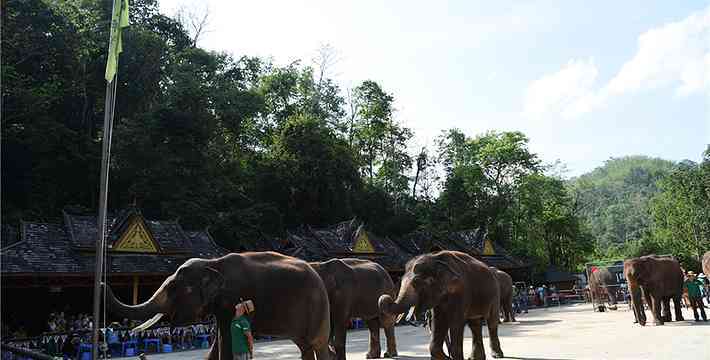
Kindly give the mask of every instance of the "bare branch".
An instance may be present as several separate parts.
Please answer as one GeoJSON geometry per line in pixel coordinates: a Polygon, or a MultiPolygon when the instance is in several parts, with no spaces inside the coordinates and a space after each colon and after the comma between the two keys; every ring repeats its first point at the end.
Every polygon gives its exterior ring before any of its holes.
{"type": "Polygon", "coordinates": [[[192,47],[196,47],[198,42],[203,35],[211,31],[209,27],[210,16],[211,10],[208,4],[204,3],[204,7],[200,8],[195,4],[189,7],[185,5],[181,6],[177,11],[175,17],[191,35],[192,41],[192,47]]]}

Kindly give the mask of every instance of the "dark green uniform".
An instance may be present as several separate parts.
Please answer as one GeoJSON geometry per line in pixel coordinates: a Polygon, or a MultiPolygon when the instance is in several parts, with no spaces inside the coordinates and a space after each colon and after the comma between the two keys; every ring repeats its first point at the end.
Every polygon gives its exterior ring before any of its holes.
{"type": "Polygon", "coordinates": [[[684,286],[688,292],[688,296],[694,315],[695,320],[699,322],[698,310],[700,310],[700,314],[703,320],[707,322],[707,318],[702,300],[701,293],[702,282],[696,279],[691,280],[689,279],[685,281],[684,286]]]}
{"type": "Polygon", "coordinates": [[[250,352],[248,340],[246,335],[250,330],[250,325],[246,317],[242,316],[233,320],[231,323],[232,351],[235,355],[240,354],[247,354],[250,352]]]}

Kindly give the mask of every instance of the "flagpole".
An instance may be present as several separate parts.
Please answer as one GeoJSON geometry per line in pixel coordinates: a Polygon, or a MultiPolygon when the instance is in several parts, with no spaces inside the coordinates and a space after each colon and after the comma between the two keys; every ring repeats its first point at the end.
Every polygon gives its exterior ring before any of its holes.
{"type": "Polygon", "coordinates": [[[100,181],[99,208],[98,221],[98,234],[99,238],[96,247],[96,259],[94,289],[93,310],[93,330],[92,359],[96,360],[98,356],[99,322],[102,289],[101,284],[102,276],[106,234],[108,182],[112,128],[113,118],[113,106],[115,98],[115,87],[116,77],[112,81],[107,84],[106,91],[105,109],[102,154],[102,159],[100,181]]]}
{"type": "MultiPolygon", "coordinates": [[[[110,156],[114,112],[115,98],[117,82],[117,75],[115,72],[111,77],[107,76],[106,94],[105,98],[101,168],[100,177],[100,190],[98,207],[99,211],[97,220],[98,236],[96,247],[93,311],[92,342],[92,359],[97,360],[99,353],[98,343],[99,341],[99,332],[101,299],[102,289],[101,283],[104,267],[104,263],[107,217],[108,180],[109,176],[110,156]]],[[[113,43],[116,29],[120,34],[120,21],[116,21],[118,15],[115,0],[112,1],[111,25],[109,44],[108,61],[109,63],[112,56],[118,56],[113,43]]],[[[120,45],[120,36],[118,39],[120,45]]]]}

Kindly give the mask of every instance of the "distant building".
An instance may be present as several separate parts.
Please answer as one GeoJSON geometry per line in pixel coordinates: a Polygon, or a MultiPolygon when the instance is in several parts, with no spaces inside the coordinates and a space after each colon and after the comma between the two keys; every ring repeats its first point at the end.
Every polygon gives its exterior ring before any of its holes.
{"type": "MultiPolygon", "coordinates": [[[[63,223],[56,224],[23,222],[12,239],[3,237],[3,247],[0,251],[0,264],[2,287],[2,321],[21,322],[37,333],[46,329],[31,328],[45,326],[48,313],[55,311],[64,311],[75,314],[91,312],[92,307],[95,263],[95,247],[98,237],[96,216],[63,212],[63,223]]],[[[137,208],[131,207],[109,217],[108,252],[106,267],[108,271],[108,282],[123,301],[134,304],[148,298],[158,286],[184,262],[192,257],[211,258],[225,255],[227,251],[217,246],[208,231],[184,231],[177,221],[158,221],[145,219],[137,208]]],[[[14,233],[8,229],[3,229],[3,235],[14,233]]]]}
{"type": "MultiPolygon", "coordinates": [[[[2,293],[2,321],[10,324],[22,322],[32,334],[46,330],[46,321],[50,312],[63,311],[73,314],[92,312],[95,259],[95,247],[98,237],[96,216],[64,211],[61,223],[23,222],[18,230],[7,226],[2,227],[3,246],[0,250],[2,293]]],[[[528,280],[529,264],[512,256],[503,248],[489,239],[482,229],[451,233],[441,238],[425,232],[416,232],[396,238],[378,235],[367,229],[366,225],[355,218],[323,228],[315,228],[305,225],[278,239],[254,239],[253,248],[240,248],[239,251],[275,251],[309,261],[323,261],[333,258],[351,257],[369,259],[382,265],[397,281],[403,273],[407,261],[418,255],[439,250],[455,250],[467,253],[491,266],[495,266],[509,273],[515,279],[528,280]]],[[[119,298],[126,302],[135,304],[146,300],[168,276],[189,258],[217,258],[229,252],[218,246],[207,231],[185,231],[177,221],[145,219],[138,207],[129,207],[108,218],[108,255],[106,261],[108,282],[119,298]]]]}

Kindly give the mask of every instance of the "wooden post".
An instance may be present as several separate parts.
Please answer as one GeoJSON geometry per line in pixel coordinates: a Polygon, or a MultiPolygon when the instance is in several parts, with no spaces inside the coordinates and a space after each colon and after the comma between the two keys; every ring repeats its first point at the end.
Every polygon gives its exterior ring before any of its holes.
{"type": "Polygon", "coordinates": [[[139,276],[135,275],[133,277],[133,305],[139,304],[138,303],[138,277],[139,276]]]}

